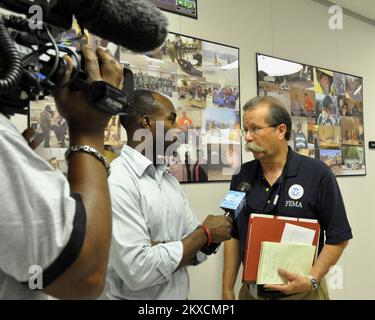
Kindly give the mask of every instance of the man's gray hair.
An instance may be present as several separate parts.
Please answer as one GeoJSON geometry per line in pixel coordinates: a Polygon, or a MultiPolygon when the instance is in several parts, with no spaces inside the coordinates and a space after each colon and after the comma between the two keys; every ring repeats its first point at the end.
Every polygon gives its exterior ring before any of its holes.
{"type": "Polygon", "coordinates": [[[288,141],[291,136],[291,128],[292,124],[291,117],[289,113],[286,108],[281,101],[273,97],[267,96],[263,97],[257,96],[245,103],[243,107],[243,112],[251,111],[261,105],[267,105],[269,108],[269,112],[266,118],[267,125],[274,126],[281,124],[286,124],[287,131],[284,138],[288,141]]]}

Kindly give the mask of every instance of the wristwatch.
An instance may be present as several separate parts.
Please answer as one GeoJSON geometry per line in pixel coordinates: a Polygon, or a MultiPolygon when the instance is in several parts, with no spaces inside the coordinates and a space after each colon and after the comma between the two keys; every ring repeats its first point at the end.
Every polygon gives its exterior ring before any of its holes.
{"type": "Polygon", "coordinates": [[[312,290],[314,290],[318,289],[319,284],[318,283],[317,279],[310,275],[307,275],[306,278],[310,280],[312,288],[312,290]]]}

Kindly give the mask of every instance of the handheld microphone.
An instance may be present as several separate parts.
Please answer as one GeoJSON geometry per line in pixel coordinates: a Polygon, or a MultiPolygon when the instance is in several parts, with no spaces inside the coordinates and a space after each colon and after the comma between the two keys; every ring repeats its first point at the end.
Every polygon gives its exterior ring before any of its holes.
{"type": "MultiPolygon", "coordinates": [[[[246,203],[246,194],[251,190],[251,185],[246,182],[241,182],[237,188],[237,191],[229,191],[219,206],[225,211],[224,216],[229,216],[233,219],[237,218],[240,212],[246,203]]],[[[213,243],[209,246],[201,249],[202,252],[207,255],[211,255],[212,253],[216,254],[220,247],[220,243],[213,243]]]]}

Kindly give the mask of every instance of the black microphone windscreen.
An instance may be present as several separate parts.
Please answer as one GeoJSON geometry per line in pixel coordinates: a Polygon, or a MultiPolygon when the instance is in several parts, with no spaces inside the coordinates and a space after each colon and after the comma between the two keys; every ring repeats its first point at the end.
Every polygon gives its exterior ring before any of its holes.
{"type": "Polygon", "coordinates": [[[250,191],[251,187],[252,186],[248,183],[246,182],[242,182],[238,185],[237,190],[237,191],[244,192],[244,193],[248,193],[250,191]]]}
{"type": "Polygon", "coordinates": [[[84,27],[94,34],[136,52],[145,52],[150,51],[162,45],[168,33],[167,29],[168,23],[167,19],[157,7],[148,0],[95,0],[93,1],[85,1],[85,5],[80,7],[74,8],[74,13],[79,23],[84,27]]]}

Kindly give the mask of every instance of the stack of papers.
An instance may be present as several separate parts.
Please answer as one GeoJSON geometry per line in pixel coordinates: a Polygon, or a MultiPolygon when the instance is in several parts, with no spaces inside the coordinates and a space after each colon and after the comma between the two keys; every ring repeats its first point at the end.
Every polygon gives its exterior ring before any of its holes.
{"type": "Polygon", "coordinates": [[[315,246],[306,244],[290,243],[262,242],[260,257],[257,276],[257,284],[284,284],[287,282],[279,276],[278,269],[281,268],[288,270],[289,272],[296,273],[303,275],[309,275],[314,260],[315,250],[315,246]]]}

